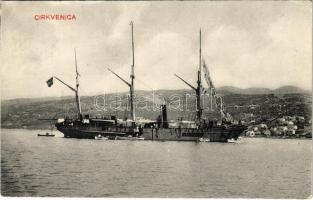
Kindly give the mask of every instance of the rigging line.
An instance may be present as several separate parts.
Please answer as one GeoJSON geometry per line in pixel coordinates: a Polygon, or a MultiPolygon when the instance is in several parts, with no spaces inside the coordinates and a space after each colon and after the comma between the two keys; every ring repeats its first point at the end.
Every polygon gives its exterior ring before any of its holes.
{"type": "Polygon", "coordinates": [[[55,76],[53,76],[53,77],[66,86],[71,90],[75,92],[76,92],[76,88],[75,90],[73,87],[66,83],[62,81],[62,80],[55,76]]]}

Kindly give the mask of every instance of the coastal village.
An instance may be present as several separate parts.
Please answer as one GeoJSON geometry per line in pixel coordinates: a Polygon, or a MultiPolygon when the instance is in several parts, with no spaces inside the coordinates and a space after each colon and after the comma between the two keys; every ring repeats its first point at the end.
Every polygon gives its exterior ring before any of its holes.
{"type": "Polygon", "coordinates": [[[300,94],[292,93],[288,94],[266,94],[258,99],[252,100],[248,100],[245,102],[233,104],[227,108],[233,112],[237,110],[242,111],[241,119],[246,120],[242,123],[249,125],[247,130],[243,134],[243,136],[252,137],[261,137],[284,138],[312,138],[312,126],[311,107],[312,101],[309,93],[305,94],[300,94]]]}
{"type": "Polygon", "coordinates": [[[311,126],[312,124],[311,118],[306,124],[305,120],[306,121],[304,117],[300,116],[285,116],[276,119],[267,124],[266,123],[262,123],[257,125],[253,125],[248,128],[244,135],[250,137],[259,137],[257,136],[269,137],[292,138],[312,138],[311,126]]]}

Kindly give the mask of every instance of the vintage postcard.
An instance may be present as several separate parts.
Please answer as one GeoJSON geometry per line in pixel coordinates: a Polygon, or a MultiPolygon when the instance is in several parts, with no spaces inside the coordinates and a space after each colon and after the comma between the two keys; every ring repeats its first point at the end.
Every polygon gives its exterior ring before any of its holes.
{"type": "Polygon", "coordinates": [[[312,1],[64,1],[1,1],[1,196],[6,197],[71,197],[196,198],[285,198],[302,199],[311,197],[312,151],[312,1]]]}

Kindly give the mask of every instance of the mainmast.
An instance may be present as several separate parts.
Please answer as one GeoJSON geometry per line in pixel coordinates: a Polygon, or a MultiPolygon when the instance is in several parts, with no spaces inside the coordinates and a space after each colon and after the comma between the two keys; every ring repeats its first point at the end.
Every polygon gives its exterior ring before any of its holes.
{"type": "Polygon", "coordinates": [[[131,78],[130,95],[130,102],[131,116],[133,121],[135,120],[135,116],[134,101],[134,81],[135,77],[134,72],[134,64],[135,60],[134,55],[134,45],[133,28],[133,21],[131,21],[131,30],[132,46],[132,60],[131,73],[130,78],[131,78]]]}
{"type": "Polygon", "coordinates": [[[134,55],[134,45],[133,28],[133,24],[132,20],[130,24],[131,26],[131,30],[132,48],[132,58],[131,73],[130,77],[131,79],[130,83],[121,77],[110,69],[109,68],[107,69],[111,72],[126,84],[129,86],[130,90],[130,102],[131,118],[134,122],[135,120],[135,116],[134,99],[134,78],[135,80],[134,67],[135,60],[134,55]]]}
{"type": "Polygon", "coordinates": [[[75,93],[77,108],[78,112],[78,116],[81,121],[82,119],[82,117],[81,106],[79,92],[79,78],[80,74],[78,72],[77,62],[76,53],[76,49],[74,48],[75,57],[75,61],[76,75],[76,88],[75,93]]]}

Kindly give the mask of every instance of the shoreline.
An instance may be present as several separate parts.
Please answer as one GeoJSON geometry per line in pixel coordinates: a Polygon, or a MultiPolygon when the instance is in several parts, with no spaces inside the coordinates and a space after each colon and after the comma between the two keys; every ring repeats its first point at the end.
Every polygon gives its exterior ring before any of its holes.
{"type": "Polygon", "coordinates": [[[258,138],[273,139],[289,140],[312,140],[312,138],[300,137],[286,137],[284,138],[280,136],[274,137],[276,136],[265,136],[267,137],[257,136],[253,137],[247,136],[241,136],[239,137],[245,138],[258,139],[258,138]]]}
{"type": "MultiPolygon", "coordinates": [[[[286,137],[284,138],[280,136],[274,137],[276,136],[264,136],[266,137],[261,136],[257,136],[251,137],[243,135],[239,137],[243,138],[247,138],[256,139],[260,138],[271,139],[276,139],[287,140],[285,139],[292,140],[312,140],[312,138],[300,137],[286,137]]],[[[45,130],[50,131],[50,129],[44,128],[39,128],[35,129],[29,128],[15,128],[1,127],[1,130],[19,130],[36,131],[41,131],[45,130]]],[[[59,131],[57,130],[55,129],[55,131],[59,131]]]]}

